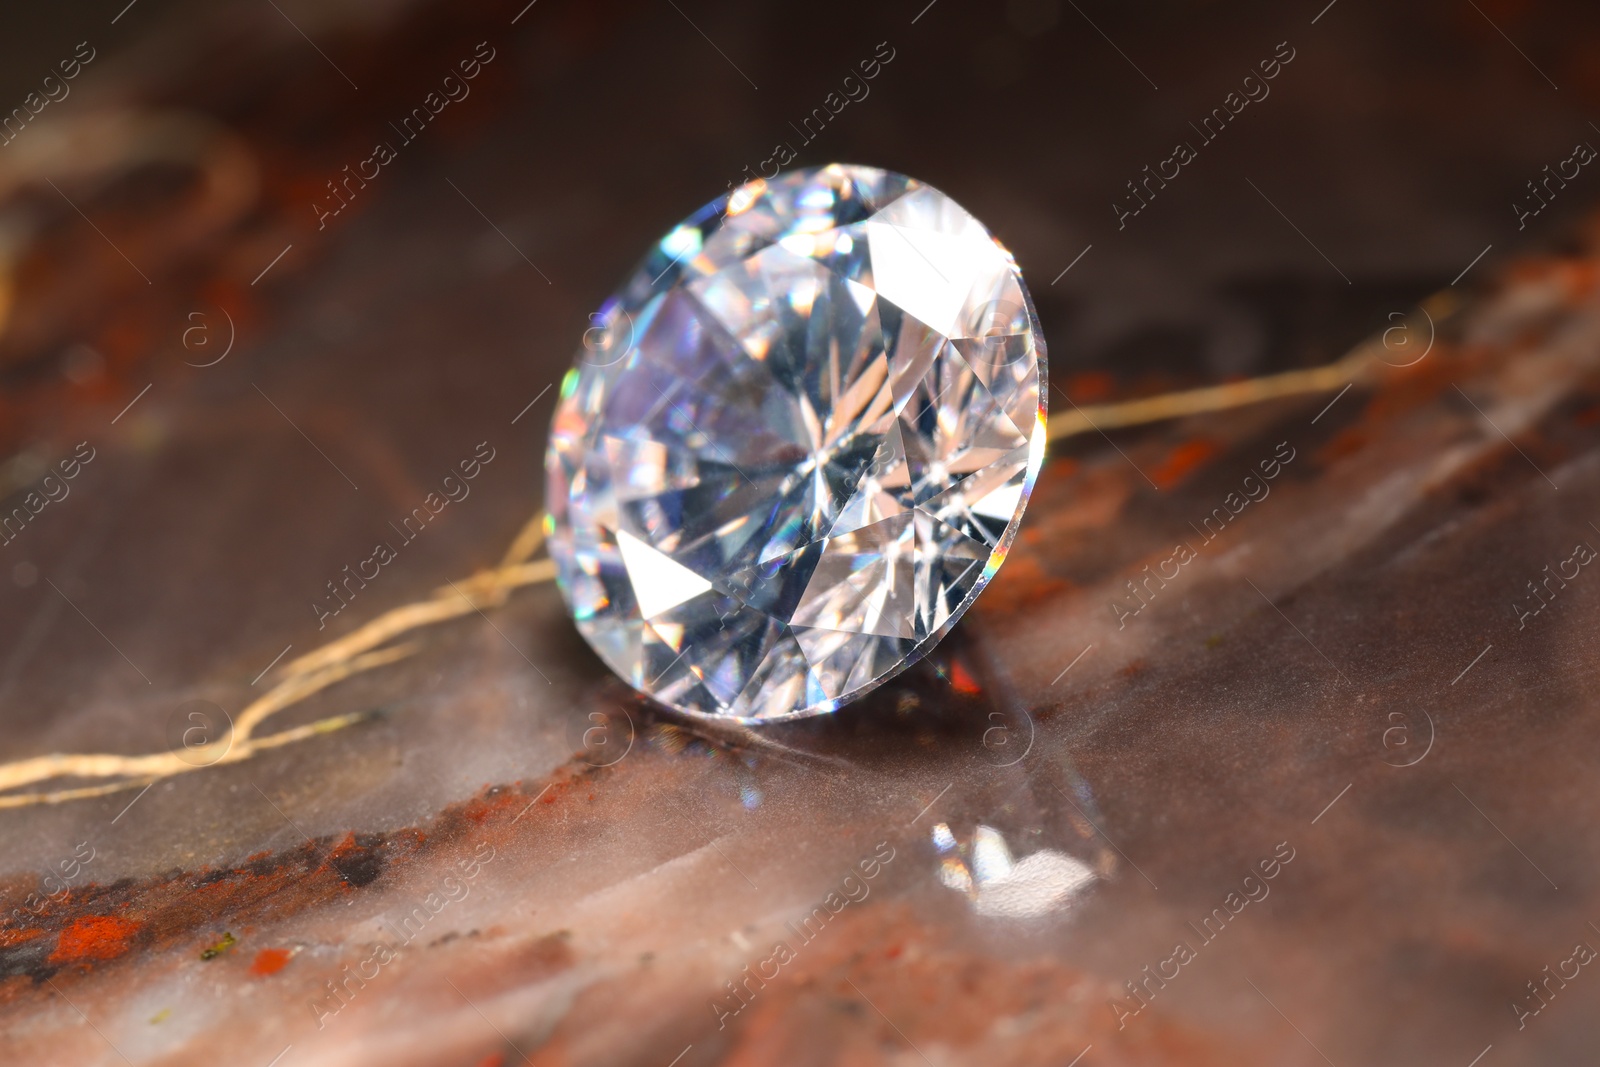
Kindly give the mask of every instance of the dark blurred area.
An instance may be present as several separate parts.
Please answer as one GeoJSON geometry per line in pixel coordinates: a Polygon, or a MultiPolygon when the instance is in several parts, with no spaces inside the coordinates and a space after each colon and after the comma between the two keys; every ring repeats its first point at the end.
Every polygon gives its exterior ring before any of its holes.
{"type": "Polygon", "coordinates": [[[140,0],[109,26],[106,11],[21,9],[8,28],[0,100],[21,102],[83,40],[97,53],[64,100],[49,104],[5,150],[9,308],[1,344],[8,452],[64,436],[87,400],[116,407],[155,376],[168,392],[211,386],[173,366],[191,305],[225,309],[240,327],[238,357],[273,365],[315,357],[329,375],[358,377],[377,330],[425,336],[458,302],[434,285],[467,286],[483,315],[446,331],[465,344],[491,343],[481,357],[416,348],[383,353],[384,366],[414,379],[532,387],[564,364],[592,309],[656,234],[789,142],[802,165],[842,159],[901,169],[951,192],[1005,239],[1029,273],[1060,372],[1107,372],[1123,389],[1322,361],[1383,324],[1385,313],[1447,283],[1488,244],[1495,247],[1479,266],[1565,233],[1591,197],[1584,174],[1522,231],[1512,204],[1578,141],[1599,136],[1589,120],[1600,84],[1592,58],[1600,16],[1591,5],[1498,1],[1386,5],[1340,0],[1329,7],[1204,3],[1085,7],[1049,0],[793,6],[538,3],[519,14],[517,5],[335,4],[166,5],[140,0]],[[324,230],[315,205],[432,90],[482,40],[498,58],[324,230]],[[1295,57],[1212,143],[1194,127],[1283,42],[1295,57]],[[1200,156],[1121,229],[1115,205],[1181,141],[1197,142],[1200,156]],[[893,58],[808,144],[798,126],[883,42],[893,58]],[[318,291],[336,256],[409,272],[414,290],[318,291]],[[289,345],[284,305],[319,305],[314,344],[289,345]],[[201,119],[213,122],[152,153],[136,134],[201,119]],[[257,285],[256,272],[291,242],[294,249],[257,285]],[[56,142],[77,137],[97,148],[76,154],[56,142]]]}

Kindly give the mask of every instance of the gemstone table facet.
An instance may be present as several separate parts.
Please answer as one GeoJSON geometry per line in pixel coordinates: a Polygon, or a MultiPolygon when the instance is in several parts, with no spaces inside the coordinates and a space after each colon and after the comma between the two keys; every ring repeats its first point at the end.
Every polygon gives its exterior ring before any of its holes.
{"type": "Polygon", "coordinates": [[[546,457],[547,533],[560,587],[583,637],[615,672],[649,698],[687,713],[758,722],[830,712],[914,663],[948,631],[996,572],[1013,537],[1045,452],[1045,348],[1031,300],[1010,254],[956,202],[920,181],[874,168],[834,164],[749,183],[705,206],[658,241],[620,292],[604,304],[562,386],[546,457]]]}

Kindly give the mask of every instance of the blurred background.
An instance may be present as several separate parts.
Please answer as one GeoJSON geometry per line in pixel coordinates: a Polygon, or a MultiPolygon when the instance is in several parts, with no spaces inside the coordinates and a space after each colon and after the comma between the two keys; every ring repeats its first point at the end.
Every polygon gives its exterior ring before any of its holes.
{"type": "MultiPolygon", "coordinates": [[[[436,2],[98,0],[5,12],[0,70],[0,512],[29,511],[0,545],[0,761],[58,752],[152,753],[182,737],[192,702],[235,716],[272,668],[496,560],[540,504],[542,448],[557,383],[601,302],[661,233],[788,146],[801,166],[842,160],[899,170],[941,188],[985,222],[1023,266],[1048,340],[1052,380],[1079,404],[1122,399],[1330,362],[1442,289],[1481,302],[1560,262],[1587,286],[1600,135],[1600,8],[1550,0],[1112,4],[1099,0],[884,0],[756,5],[715,0],[436,2]],[[494,454],[474,486],[348,606],[325,588],[482,443],[494,454]],[[1196,150],[1175,179],[1144,184],[1181,141],[1196,150]],[[26,502],[73,455],[81,462],[44,507],[26,502]],[[1225,106],[1238,114],[1211,140],[1198,127],[1225,106]]],[[[732,812],[782,811],[792,852],[728,876],[755,926],[819,896],[876,843],[876,819],[934,851],[892,870],[943,863],[929,814],[950,750],[971,755],[994,707],[1055,714],[1065,693],[1045,685],[1085,643],[1070,595],[1132,571],[1235,480],[1207,465],[1271,453],[1274,415],[1159,435],[1133,431],[1071,451],[1040,484],[1041,532],[994,597],[1063,653],[1036,669],[993,666],[1009,631],[993,618],[943,663],[802,741],[880,775],[816,792],[804,761],[772,780],[759,760],[665,730],[643,739],[615,805],[520,856],[530,873],[479,894],[450,957],[358,1002],[363,1018],[332,1035],[311,1002],[377,934],[328,912],[364,886],[422,896],[428,886],[386,872],[402,851],[430,872],[455,864],[406,837],[512,824],[481,790],[535,798],[586,744],[589,708],[622,700],[545,591],[396,676],[317,697],[288,722],[377,707],[382,720],[242,764],[85,800],[0,808],[0,876],[13,917],[0,930],[0,1008],[17,1062],[639,1063],[979,1061],[1126,1062],[1445,1062],[1574,1062],[1595,1036],[1577,1008],[1510,1052],[1523,986],[1593,931],[1559,922],[1498,957],[1468,932],[1507,917],[1452,896],[1427,904],[1396,883],[1383,900],[1462,923],[1408,936],[1378,929],[1347,864],[1411,819],[1415,796],[1373,809],[1367,834],[1326,855],[1334,897],[1280,915],[1291,944],[1333,912],[1348,956],[1297,956],[1258,927],[1251,960],[1295,959],[1314,986],[1366,986],[1293,1011],[1258,968],[1269,1002],[1195,990],[1131,1044],[1106,1003],[1172,947],[1128,941],[1172,904],[1117,906],[1097,941],[1079,927],[1036,941],[924,910],[910,888],[862,928],[893,930],[872,978],[850,969],[777,997],[734,1039],[706,1006],[755,950],[634,901],[696,892],[701,874],[629,868],[641,840],[690,841],[696,798],[727,795],[732,812]],[[561,1021],[617,960],[575,945],[585,922],[632,965],[675,944],[680,964],[561,1021]],[[529,887],[576,863],[613,896],[573,894],[521,929],[529,887]],[[988,963],[898,965],[896,948],[933,929],[988,963]],[[97,859],[43,906],[22,903],[83,841],[97,859]],[[1161,504],[1119,465],[1118,445],[1192,498],[1161,504]],[[935,738],[872,717],[932,705],[935,738]],[[1044,963],[1003,967],[1022,944],[1081,969],[1068,981],[1044,963]],[[239,892],[188,912],[182,899],[208,876],[239,892]],[[960,1036],[938,1021],[969,993],[985,1005],[960,1036]],[[271,896],[322,871],[329,884],[277,912],[271,896]],[[301,986],[269,988],[271,950],[305,971],[301,986]],[[820,857],[828,825],[867,835],[820,857]],[[462,981],[459,1001],[424,978],[434,966],[462,981]],[[1410,1010],[1380,1013],[1379,975],[1410,1010]],[[674,1007],[689,974],[705,989],[674,1007]]],[[[1282,790],[1326,751],[1292,739],[1360,701],[1310,702],[1290,683],[1229,707],[1228,752],[1189,759],[1205,737],[1137,719],[1174,748],[1121,765],[1130,719],[1055,735],[1057,775],[1019,815],[1023,770],[969,805],[1011,811],[1011,835],[1045,835],[1122,889],[1155,892],[1121,854],[1171,857],[1171,888],[1203,915],[1282,835],[1235,841],[1242,808],[1171,814],[1220,788],[1210,768],[1248,763],[1282,790]],[[1126,793],[1119,833],[1077,774],[1097,762],[1126,793]]],[[[1543,558],[1519,560],[1496,588],[1454,592],[1438,572],[1411,574],[1414,636],[1520,594],[1543,558]]],[[[1590,447],[1592,371],[1560,399],[1568,428],[1526,449],[1543,472],[1590,447]]],[[[1305,498],[1340,513],[1377,493],[1381,470],[1421,459],[1379,454],[1345,482],[1297,467],[1305,498]]],[[[1452,892],[1544,893],[1455,863],[1458,835],[1426,827],[1452,892]]],[[[1439,508],[1489,506],[1511,469],[1482,458],[1436,499],[1439,508]]],[[[1478,631],[1407,653],[1448,677],[1487,641],[1478,631]]],[[[1350,627],[1382,613],[1341,578],[1321,595],[1350,627]]],[[[1141,706],[1173,714],[1195,671],[1178,649],[1165,698],[1144,690],[1141,706]]],[[[1564,544],[1566,515],[1536,508],[1498,519],[1564,544]]],[[[1107,692],[1125,694],[1157,649],[1105,662],[1107,692]]],[[[1450,574],[1515,550],[1503,529],[1462,551],[1450,574]]],[[[1336,767],[1306,786],[1307,817],[1351,777],[1336,767]]],[[[1268,657],[1216,669],[1216,687],[1284,667],[1268,657]]],[[[1358,448],[1349,436],[1302,446],[1328,464],[1358,448]]],[[[1507,771],[1504,806],[1534,801],[1525,770],[1507,771]]],[[[1458,445],[1473,412],[1454,400],[1441,439],[1458,445]]],[[[1514,323],[1487,341],[1513,352],[1534,336],[1514,323]]],[[[1448,389],[1449,376],[1386,410],[1410,411],[1448,389]]],[[[1187,609],[1196,649],[1223,630],[1187,609]]],[[[1460,743],[1504,744],[1505,717],[1460,743]]],[[[1580,731],[1587,682],[1562,695],[1580,731]]],[[[1542,678],[1575,671],[1577,660],[1550,652],[1542,678]]],[[[969,853],[983,836],[939,822],[969,853]]],[[[1261,558],[1298,550],[1280,529],[1261,558]]],[[[1363,542],[1338,564],[1364,575],[1363,542]]]]}

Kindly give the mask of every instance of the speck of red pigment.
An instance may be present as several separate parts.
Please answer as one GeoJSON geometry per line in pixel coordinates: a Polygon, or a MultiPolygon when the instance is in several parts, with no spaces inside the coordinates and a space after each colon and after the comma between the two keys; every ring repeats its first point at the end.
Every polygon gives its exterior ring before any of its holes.
{"type": "Polygon", "coordinates": [[[283,969],[290,957],[290,950],[279,948],[270,948],[259,951],[250,968],[250,974],[258,976],[268,976],[274,974],[283,969]]]}
{"type": "Polygon", "coordinates": [[[49,958],[50,963],[67,963],[88,960],[112,959],[125,953],[129,947],[129,940],[139,928],[139,923],[110,916],[85,916],[74,921],[61,932],[56,949],[49,958]]]}
{"type": "Polygon", "coordinates": [[[972,675],[958,660],[951,663],[950,681],[953,688],[958,692],[965,694],[981,693],[982,687],[972,675]]]}
{"type": "Polygon", "coordinates": [[[503,1067],[505,1060],[504,1054],[500,1052],[495,1052],[490,1054],[480,1061],[477,1067],[503,1067]]]}
{"type": "Polygon", "coordinates": [[[1073,399],[1086,403],[1097,402],[1107,399],[1114,392],[1116,381],[1111,375],[1103,372],[1086,372],[1069,377],[1067,381],[1067,392],[1073,399]]]}
{"type": "Polygon", "coordinates": [[[1180,483],[1219,451],[1218,446],[1212,442],[1204,439],[1197,439],[1179,445],[1156,467],[1151,470],[1151,479],[1162,488],[1170,488],[1180,483]]]}
{"type": "Polygon", "coordinates": [[[902,954],[903,948],[898,945],[894,945],[885,950],[884,954],[886,959],[896,959],[902,954]]]}
{"type": "Polygon", "coordinates": [[[520,794],[510,789],[496,787],[490,789],[486,794],[472,800],[461,809],[461,817],[480,825],[492,816],[505,814],[516,807],[520,794]]]}

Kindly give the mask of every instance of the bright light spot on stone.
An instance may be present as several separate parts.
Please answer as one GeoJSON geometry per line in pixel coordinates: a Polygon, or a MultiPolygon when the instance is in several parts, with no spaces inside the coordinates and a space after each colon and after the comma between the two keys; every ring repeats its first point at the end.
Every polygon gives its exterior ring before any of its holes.
{"type": "Polygon", "coordinates": [[[1000,831],[982,824],[975,829],[970,848],[961,851],[949,828],[941,823],[934,831],[935,844],[944,855],[936,874],[941,884],[966,896],[977,914],[988,917],[1023,920],[1039,918],[1066,907],[1097,880],[1092,867],[1063,852],[1044,848],[1015,861],[1000,831]]]}
{"type": "Polygon", "coordinates": [[[766,191],[766,182],[759,178],[736,189],[730,194],[726,213],[729,217],[736,216],[746,211],[757,202],[766,191]]]}
{"type": "Polygon", "coordinates": [[[979,914],[992,917],[1022,919],[1041,917],[1068,905],[1073,896],[1093,883],[1096,875],[1088,866],[1066,854],[1051,850],[1040,850],[1017,861],[1005,876],[980,885],[972,908],[979,914]]]}
{"type": "Polygon", "coordinates": [[[711,589],[710,582],[625,531],[618,530],[617,543],[633,587],[639,612],[646,620],[660,615],[711,589]]]}
{"type": "Polygon", "coordinates": [[[701,246],[702,233],[697,227],[680,225],[661,240],[660,247],[671,259],[680,260],[698,251],[701,246]]]}
{"type": "Polygon", "coordinates": [[[1012,868],[1012,856],[1003,836],[997,830],[980,824],[975,832],[972,850],[972,866],[975,879],[980,884],[1006,876],[1012,868]]]}
{"type": "Polygon", "coordinates": [[[1007,484],[986,495],[971,505],[972,511],[976,514],[1004,521],[1017,512],[1023,487],[1019,484],[1007,484]]]}
{"type": "Polygon", "coordinates": [[[939,871],[940,882],[947,887],[963,893],[970,893],[973,888],[972,879],[966,867],[958,857],[946,857],[941,863],[939,871]]]}

